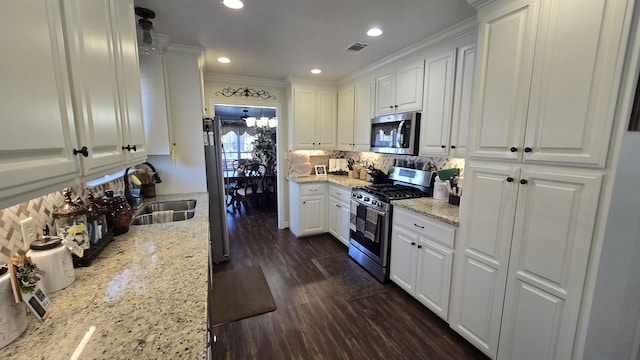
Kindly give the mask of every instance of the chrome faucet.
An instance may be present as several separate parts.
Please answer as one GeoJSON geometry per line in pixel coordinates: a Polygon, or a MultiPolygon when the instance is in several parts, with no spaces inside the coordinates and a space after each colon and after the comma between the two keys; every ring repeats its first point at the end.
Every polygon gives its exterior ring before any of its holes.
{"type": "MultiPolygon", "coordinates": [[[[125,198],[130,205],[134,207],[135,203],[133,195],[131,193],[129,186],[128,172],[130,169],[130,167],[126,167],[124,174],[124,194],[125,198]]],[[[145,162],[141,164],[143,164],[148,166],[152,171],[153,173],[152,175],[155,183],[161,183],[162,181],[158,174],[157,170],[150,162],[145,162]]]]}

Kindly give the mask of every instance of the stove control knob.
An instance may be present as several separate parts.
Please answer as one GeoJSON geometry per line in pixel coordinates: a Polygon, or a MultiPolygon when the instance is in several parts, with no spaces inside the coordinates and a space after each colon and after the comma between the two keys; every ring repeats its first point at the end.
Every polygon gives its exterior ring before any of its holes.
{"type": "Polygon", "coordinates": [[[379,203],[375,200],[374,200],[370,203],[374,206],[377,206],[378,204],[379,203]]]}
{"type": "Polygon", "coordinates": [[[368,197],[364,197],[364,201],[366,202],[370,201],[370,198],[368,197]]]}

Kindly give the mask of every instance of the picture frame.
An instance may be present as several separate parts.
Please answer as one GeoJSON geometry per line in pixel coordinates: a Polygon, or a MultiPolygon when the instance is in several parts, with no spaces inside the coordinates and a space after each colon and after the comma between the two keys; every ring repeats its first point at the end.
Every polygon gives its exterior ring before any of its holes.
{"type": "Polygon", "coordinates": [[[326,176],[327,174],[326,170],[326,166],[324,165],[315,165],[315,172],[317,176],[326,176]]]}

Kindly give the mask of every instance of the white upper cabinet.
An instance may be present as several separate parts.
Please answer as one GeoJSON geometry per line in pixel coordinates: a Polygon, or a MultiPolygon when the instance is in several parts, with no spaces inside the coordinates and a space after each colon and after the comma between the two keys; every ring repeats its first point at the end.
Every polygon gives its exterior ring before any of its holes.
{"type": "Polygon", "coordinates": [[[422,107],[423,76],[424,72],[424,62],[422,61],[413,62],[398,68],[392,72],[376,78],[375,83],[375,116],[392,114],[398,112],[419,111],[422,107]]]}
{"type": "Polygon", "coordinates": [[[81,157],[82,174],[87,175],[114,168],[124,163],[124,154],[122,148],[124,141],[121,122],[114,42],[111,22],[109,1],[105,0],[96,1],[64,0],[63,5],[65,16],[65,31],[72,83],[75,114],[79,147],[86,147],[89,155],[81,157]]]}
{"type": "Polygon", "coordinates": [[[448,154],[449,148],[449,138],[451,122],[455,65],[456,57],[456,48],[452,49],[447,49],[430,54],[426,59],[425,64],[424,93],[424,107],[420,123],[420,128],[419,151],[421,155],[437,155],[444,156],[448,154]]]}
{"type": "Polygon", "coordinates": [[[2,125],[0,136],[0,208],[4,208],[25,200],[24,194],[34,191],[45,192],[59,189],[59,184],[70,184],[79,172],[76,157],[73,153],[75,138],[73,131],[73,113],[66,61],[60,7],[58,1],[9,1],[3,3],[0,13],[0,29],[3,54],[0,58],[0,77],[1,81],[0,110],[2,125]]]}
{"type": "Polygon", "coordinates": [[[577,0],[551,1],[496,1],[479,10],[478,19],[479,25],[477,73],[474,88],[473,119],[469,148],[470,158],[514,159],[529,162],[563,163],[578,166],[603,167],[607,154],[627,35],[624,30],[628,14],[626,1],[595,0],[586,2],[577,0]]]}
{"type": "Polygon", "coordinates": [[[166,85],[166,67],[164,55],[139,54],[141,86],[142,98],[142,105],[147,141],[147,150],[149,155],[170,155],[171,130],[169,115],[169,91],[166,85]]]}
{"type": "Polygon", "coordinates": [[[347,86],[340,90],[338,96],[338,114],[337,149],[348,151],[370,151],[370,139],[373,92],[373,85],[371,81],[364,81],[356,84],[347,86]]]}
{"type": "Polygon", "coordinates": [[[349,151],[353,150],[354,140],[354,127],[355,111],[354,107],[355,101],[355,87],[351,85],[338,90],[338,109],[337,132],[337,149],[349,151]]]}
{"type": "Polygon", "coordinates": [[[112,5],[113,17],[116,21],[114,28],[115,49],[120,99],[120,108],[124,137],[123,145],[125,151],[126,163],[132,165],[143,162],[147,155],[146,140],[142,111],[140,72],[137,47],[134,5],[132,0],[111,0],[112,5]]]}
{"type": "Polygon", "coordinates": [[[456,69],[453,104],[453,110],[451,124],[449,143],[449,153],[451,157],[460,158],[464,158],[467,150],[467,137],[469,125],[471,118],[471,110],[476,48],[475,44],[464,46],[459,48],[457,54],[456,69]]]}
{"type": "Polygon", "coordinates": [[[0,16],[0,30],[7,35],[0,42],[6,53],[15,56],[3,56],[0,61],[0,76],[3,90],[0,108],[3,124],[0,141],[0,208],[8,206],[121,169],[127,164],[143,160],[146,156],[142,119],[133,5],[132,0],[110,0],[90,1],[72,0],[44,1],[11,1],[6,3],[0,16]],[[129,145],[138,151],[122,150],[129,145]],[[27,28],[25,19],[29,19],[27,28]]]}
{"type": "Polygon", "coordinates": [[[336,149],[337,104],[337,93],[335,90],[318,88],[311,86],[292,84],[292,99],[291,124],[293,128],[290,133],[293,134],[292,149],[302,150],[305,149],[336,149]]]}

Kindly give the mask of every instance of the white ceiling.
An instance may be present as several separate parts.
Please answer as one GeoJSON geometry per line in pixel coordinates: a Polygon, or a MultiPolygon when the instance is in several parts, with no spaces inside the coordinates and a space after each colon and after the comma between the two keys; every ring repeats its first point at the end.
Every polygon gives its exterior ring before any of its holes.
{"type": "Polygon", "coordinates": [[[475,9],[464,0],[244,0],[244,9],[233,10],[221,5],[219,0],[135,0],[135,4],[155,11],[154,27],[158,32],[169,36],[171,43],[199,46],[206,48],[206,73],[213,73],[283,80],[288,77],[310,78],[317,77],[327,81],[335,82],[371,64],[475,15],[475,9]],[[355,42],[363,42],[370,45],[356,54],[344,50],[355,42]],[[366,31],[375,25],[385,31],[380,37],[373,38],[366,36],[366,31]],[[232,60],[230,64],[219,64],[216,59],[224,55],[232,60]],[[315,67],[321,68],[323,72],[319,75],[310,75],[310,70],[315,67]]]}

